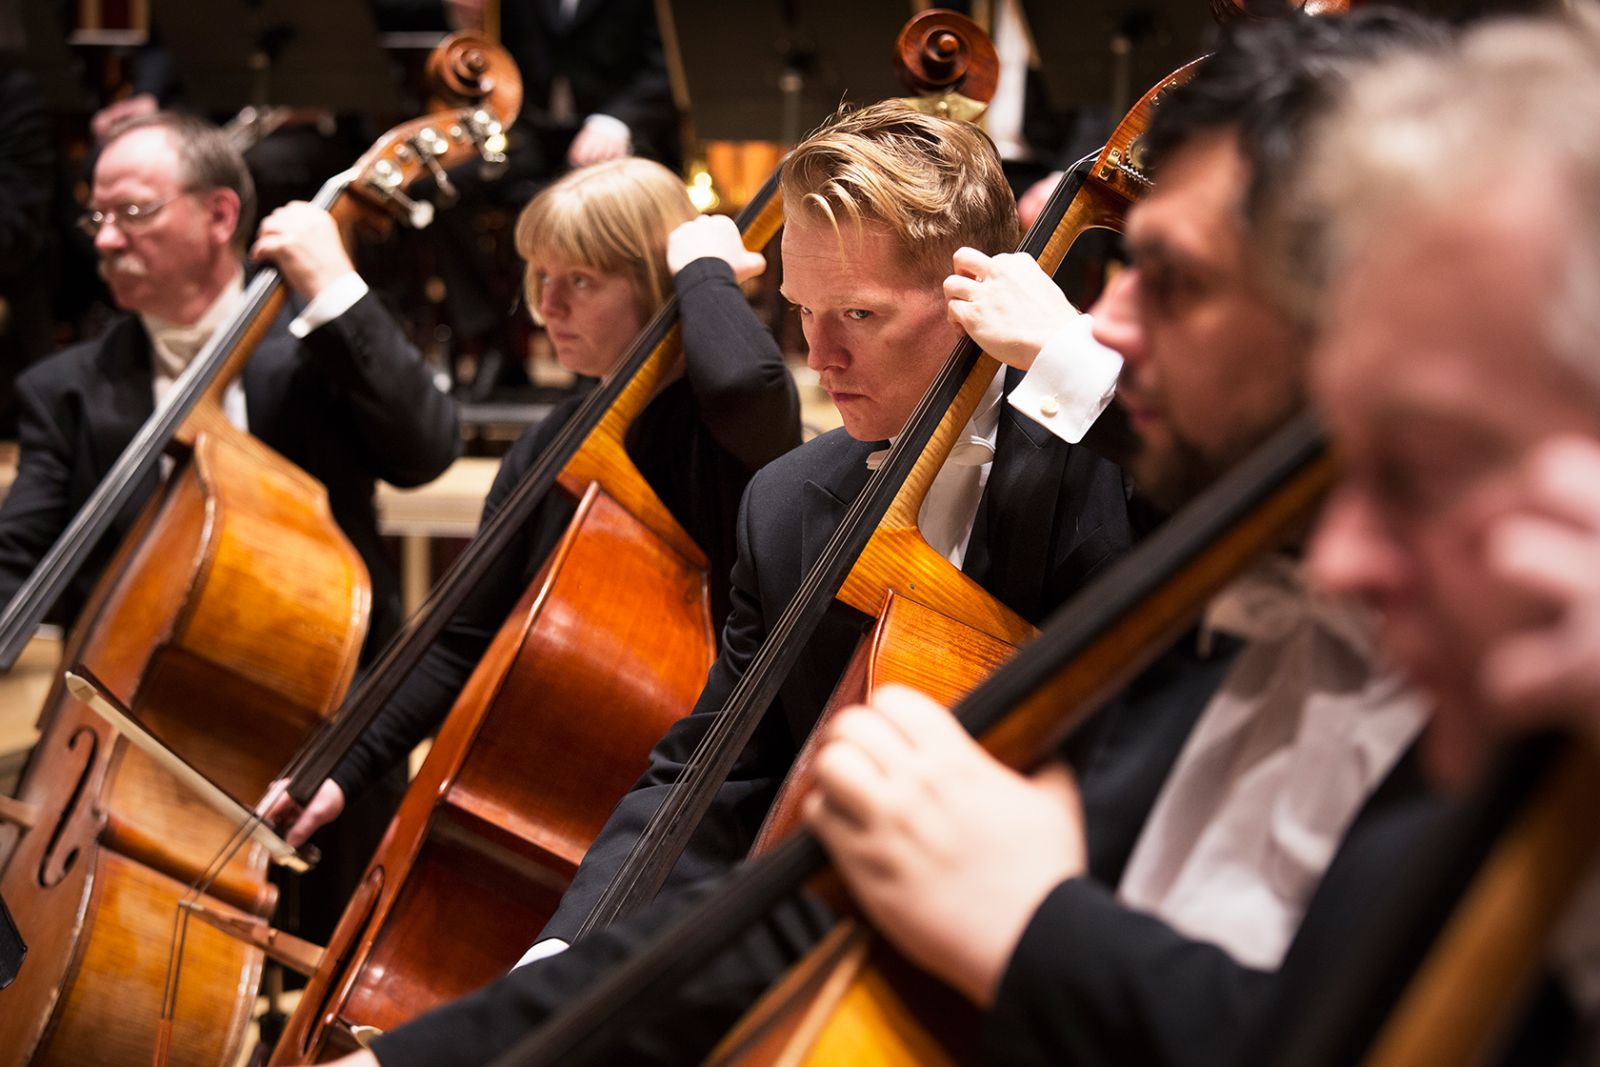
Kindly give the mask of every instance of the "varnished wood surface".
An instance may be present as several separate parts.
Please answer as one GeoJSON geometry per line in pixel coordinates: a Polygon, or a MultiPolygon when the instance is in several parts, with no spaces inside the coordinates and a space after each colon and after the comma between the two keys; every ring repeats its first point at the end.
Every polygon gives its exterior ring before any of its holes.
{"type": "Polygon", "coordinates": [[[1497,1048],[1535,971],[1547,958],[1550,935],[1585,878],[1593,875],[1593,860],[1600,848],[1600,758],[1585,742],[1574,742],[1516,825],[1493,850],[1486,864],[1364,1060],[1363,1067],[1467,1067],[1482,1062],[1483,1050],[1497,1048]]]}
{"type": "Polygon", "coordinates": [[[544,924],[614,804],[644,770],[649,749],[675,718],[690,708],[709,668],[713,647],[706,580],[700,559],[685,559],[592,482],[570,529],[476,668],[368,869],[375,897],[358,901],[347,913],[287,1030],[275,1062],[288,1063],[337,1054],[349,1044],[340,1038],[353,1024],[388,1029],[448,999],[464,994],[508,969],[544,924]],[[452,931],[441,943],[441,925],[452,931]]]}
{"type": "Polygon", "coordinates": [[[904,684],[948,706],[966,694],[1010,656],[1029,633],[1009,642],[946,615],[916,600],[914,592],[901,595],[889,592],[877,614],[878,621],[864,638],[793,764],[751,848],[752,856],[765,852],[800,822],[800,805],[812,786],[816,751],[825,723],[846,706],[864,701],[871,692],[885,684],[904,684]]]}
{"type": "MultiPolygon", "coordinates": [[[[67,659],[87,664],[125,698],[155,733],[239,798],[258,796],[312,725],[331,710],[353,671],[369,597],[364,567],[332,522],[321,487],[233,430],[220,428],[197,437],[190,463],[181,465],[109,568],[68,644],[67,659]],[[262,569],[263,553],[287,570],[276,576],[262,569]],[[261,625],[255,645],[241,638],[251,623],[261,625]]],[[[136,1058],[98,1062],[146,1062],[154,1049],[177,899],[227,842],[233,828],[56,685],[41,717],[45,730],[25,772],[19,796],[48,815],[38,827],[0,842],[5,864],[0,886],[33,953],[19,980],[0,994],[0,1055],[2,1063],[85,1063],[94,1049],[143,1050],[136,1058]]],[[[174,1064],[216,1064],[235,1054],[248,1015],[239,998],[252,990],[261,955],[209,929],[186,942],[172,1049],[174,1064]]],[[[244,906],[265,917],[275,902],[260,849],[246,848],[222,868],[219,907],[244,906]]]]}
{"type": "MultiPolygon", "coordinates": [[[[964,1062],[972,1057],[973,1010],[963,998],[908,963],[876,935],[847,923],[849,940],[860,939],[860,949],[845,951],[826,943],[812,957],[834,951],[837,974],[786,984],[753,1008],[713,1060],[719,1063],[902,1064],[964,1062]],[[772,1035],[781,1032],[788,1038],[780,1045],[772,1035]]],[[[1058,680],[982,741],[1011,766],[1024,767],[1065,733],[1060,708],[1088,708],[1124,684],[1135,667],[1176,635],[1179,617],[1186,623],[1195,605],[1244,559],[1281,540],[1286,525],[1301,521],[1327,486],[1325,477],[1306,479],[1305,490],[1250,527],[1259,537],[1238,537],[1238,550],[1158,604],[1147,627],[1129,626],[1110,640],[1119,659],[1081,661],[1064,673],[1077,679],[1081,692],[1058,680]]],[[[919,584],[914,595],[907,584],[898,588],[988,634],[1019,645],[1034,633],[1024,622],[1007,629],[1003,605],[985,615],[973,611],[979,601],[938,566],[914,524],[929,485],[998,366],[987,355],[979,361],[847,582],[845,601],[863,610],[873,591],[894,589],[887,574],[901,559],[919,584]]],[[[1151,115],[1169,91],[1191,77],[1199,61],[1184,67],[1147,92],[1118,126],[1038,258],[1041,266],[1052,273],[1077,237],[1090,228],[1122,228],[1128,209],[1150,185],[1137,144],[1151,115]]],[[[916,686],[935,650],[911,642],[903,661],[907,683],[916,686]]],[[[821,971],[828,963],[807,957],[802,971],[821,971]]],[[[973,681],[983,678],[1003,657],[997,653],[973,681]]],[[[950,704],[964,689],[939,698],[950,704]]],[[[952,639],[932,628],[936,641],[952,639]]]]}

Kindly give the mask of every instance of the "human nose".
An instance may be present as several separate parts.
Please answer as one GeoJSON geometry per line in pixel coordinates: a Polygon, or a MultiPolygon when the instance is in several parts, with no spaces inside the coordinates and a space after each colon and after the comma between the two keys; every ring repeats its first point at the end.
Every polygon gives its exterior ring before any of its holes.
{"type": "Polygon", "coordinates": [[[100,222],[94,233],[94,247],[100,251],[114,251],[126,247],[127,242],[118,217],[115,212],[107,212],[100,222]]]}
{"type": "Polygon", "coordinates": [[[541,318],[546,320],[559,319],[565,316],[570,310],[570,301],[561,281],[553,279],[544,283],[541,289],[538,309],[541,318]]]}
{"type": "Polygon", "coordinates": [[[1092,333],[1095,340],[1119,353],[1126,362],[1133,362],[1142,357],[1145,348],[1143,327],[1139,316],[1137,287],[1138,283],[1138,269],[1133,267],[1125,267],[1110,280],[1102,294],[1089,311],[1093,321],[1092,333]]]}
{"type": "Polygon", "coordinates": [[[848,350],[842,343],[838,330],[820,316],[812,315],[803,319],[802,330],[808,345],[807,364],[811,369],[820,372],[824,369],[842,367],[849,362],[848,350]]]}
{"type": "Polygon", "coordinates": [[[1378,608],[1395,597],[1403,582],[1406,573],[1401,550],[1370,502],[1359,489],[1348,486],[1336,491],[1326,504],[1310,539],[1307,555],[1308,578],[1314,587],[1326,593],[1354,597],[1378,608]]]}

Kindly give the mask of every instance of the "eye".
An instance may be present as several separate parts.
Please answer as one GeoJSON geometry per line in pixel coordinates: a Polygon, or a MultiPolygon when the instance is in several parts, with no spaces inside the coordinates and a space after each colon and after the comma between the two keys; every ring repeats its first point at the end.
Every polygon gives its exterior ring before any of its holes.
{"type": "Polygon", "coordinates": [[[873,316],[873,312],[865,309],[855,308],[851,308],[844,311],[844,317],[852,321],[865,321],[873,316]]]}
{"type": "Polygon", "coordinates": [[[1199,292],[1199,282],[1191,274],[1170,265],[1158,262],[1139,266],[1140,290],[1142,301],[1150,313],[1158,317],[1174,315],[1185,302],[1199,292]]]}
{"type": "Polygon", "coordinates": [[[589,276],[584,274],[574,273],[571,278],[571,283],[575,289],[586,289],[591,287],[593,283],[593,279],[589,276]]]}
{"type": "Polygon", "coordinates": [[[792,310],[801,317],[810,317],[813,311],[808,307],[797,304],[791,301],[789,305],[792,310]]]}

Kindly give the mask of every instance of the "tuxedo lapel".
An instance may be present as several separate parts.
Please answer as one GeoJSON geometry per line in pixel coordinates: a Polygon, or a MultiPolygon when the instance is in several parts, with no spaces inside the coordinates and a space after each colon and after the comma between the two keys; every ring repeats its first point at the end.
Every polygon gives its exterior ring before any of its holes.
{"type": "MultiPolygon", "coordinates": [[[[154,402],[149,341],[140,322],[131,316],[115,322],[98,356],[96,380],[84,383],[84,401],[93,418],[85,421],[86,439],[81,442],[86,462],[75,463],[74,507],[81,506],[154,412],[154,402]]],[[[152,470],[139,490],[117,518],[115,528],[121,531],[128,529],[159,482],[159,471],[152,470]]]]}
{"type": "Polygon", "coordinates": [[[115,323],[99,354],[98,380],[85,383],[85,395],[94,414],[93,460],[97,476],[106,472],[152,414],[154,406],[149,343],[140,322],[130,317],[115,323]]]}
{"type": "Polygon", "coordinates": [[[817,461],[809,465],[808,476],[802,485],[802,524],[799,549],[800,568],[796,576],[798,582],[813,568],[852,502],[864,488],[871,474],[866,465],[867,456],[882,443],[853,441],[842,437],[843,431],[834,431],[839,434],[841,447],[816,451],[817,461]]]}
{"type": "Polygon", "coordinates": [[[804,499],[800,549],[800,574],[802,578],[812,570],[843,518],[849,504],[817,481],[808,481],[801,487],[804,499]]]}

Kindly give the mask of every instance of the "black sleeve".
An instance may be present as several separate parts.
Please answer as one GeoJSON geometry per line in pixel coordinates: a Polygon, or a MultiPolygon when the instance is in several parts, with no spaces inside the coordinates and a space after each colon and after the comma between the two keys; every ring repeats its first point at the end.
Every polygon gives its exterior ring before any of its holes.
{"type": "MultiPolygon", "coordinates": [[[[663,899],[640,915],[599,932],[557,955],[519,967],[475,993],[434,1010],[375,1039],[371,1048],[383,1067],[450,1067],[490,1063],[647,942],[649,937],[675,910],[716,887],[703,884],[689,893],[663,899]]],[[[768,985],[815,943],[832,923],[832,913],[812,898],[789,899],[696,974],[662,998],[606,1026],[605,1046],[567,1062],[613,1064],[668,1064],[700,1062],[768,985]]]]}
{"type": "Polygon", "coordinates": [[[674,285],[680,301],[686,374],[703,424],[718,443],[752,472],[800,444],[799,405],[797,391],[774,338],[750,308],[727,263],[712,256],[693,261],[675,276],[674,285]]]}
{"type": "Polygon", "coordinates": [[[1243,966],[1217,946],[1189,939],[1154,917],[1125,908],[1103,885],[1082,878],[1063,882],[1043,902],[1025,930],[1010,961],[984,1029],[985,1063],[1122,1067],[1134,1063],[1149,1067],[1207,1067],[1230,1062],[1238,1036],[1271,986],[1272,974],[1243,966]]]}
{"type": "Polygon", "coordinates": [[[19,462],[15,479],[0,506],[0,604],[8,603],[71,520],[69,481],[73,454],[66,429],[51,410],[36,374],[23,374],[17,381],[19,405],[19,462]]]}
{"type": "MultiPolygon", "coordinates": [[[[732,609],[724,628],[720,653],[709,672],[707,682],[691,713],[675,722],[650,754],[647,771],[619,803],[587,852],[559,907],[539,936],[571,941],[619,869],[655,811],[678,780],[697,745],[702,740],[763,643],[767,630],[750,543],[750,512],[759,478],[747,493],[739,515],[738,558],[732,572],[732,609]]],[[[792,744],[775,715],[767,714],[674,868],[668,887],[688,885],[723,872],[743,858],[794,756],[792,744]]]]}
{"type": "MultiPolygon", "coordinates": [[[[537,508],[522,536],[518,537],[474,590],[411,675],[331,775],[349,800],[364,791],[371,783],[401,761],[424,738],[436,730],[447,715],[472,671],[559,537],[568,511],[559,501],[548,500],[537,508]]],[[[573,402],[557,407],[545,421],[525,431],[504,458],[485,502],[480,530],[514,491],[577,404],[573,402]]]]}
{"type": "Polygon", "coordinates": [[[365,450],[368,470],[376,477],[400,487],[421,485],[441,474],[460,453],[460,435],[455,401],[436,387],[430,371],[399,325],[371,291],[340,316],[312,331],[303,341],[313,364],[347,403],[353,431],[365,450]]]}

